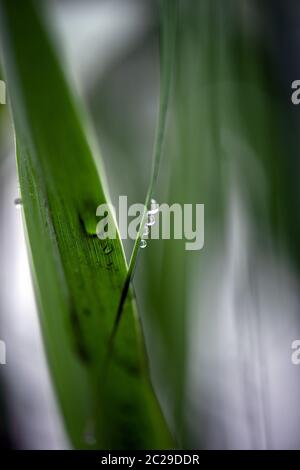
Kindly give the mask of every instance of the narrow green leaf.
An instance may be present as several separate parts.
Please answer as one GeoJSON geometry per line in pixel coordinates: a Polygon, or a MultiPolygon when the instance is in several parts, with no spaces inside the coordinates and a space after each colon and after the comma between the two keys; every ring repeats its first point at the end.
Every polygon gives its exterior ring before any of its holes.
{"type": "Polygon", "coordinates": [[[139,229],[130,259],[127,276],[124,285],[118,308],[114,332],[116,331],[123,312],[123,307],[134,275],[138,254],[143,236],[144,227],[147,220],[147,214],[150,207],[151,200],[154,194],[159,174],[159,170],[161,162],[163,146],[165,135],[168,106],[171,88],[171,82],[173,67],[177,21],[178,7],[177,0],[163,0],[161,3],[161,13],[162,21],[161,28],[162,32],[161,51],[161,83],[160,100],[156,132],[153,149],[152,166],[151,175],[145,199],[144,208],[139,229]]]}
{"type": "Polygon", "coordinates": [[[100,241],[96,235],[96,209],[98,205],[109,201],[101,183],[88,139],[68,85],[50,41],[39,11],[40,2],[9,0],[1,0],[1,31],[6,79],[10,95],[16,136],[17,162],[26,230],[32,261],[32,269],[46,349],[55,386],[69,435],[74,446],[78,448],[162,448],[171,446],[169,435],[151,387],[145,365],[143,344],[132,296],[129,296],[124,307],[126,311],[119,328],[118,336],[107,362],[108,345],[123,284],[126,277],[127,268],[120,240],[100,241]]]}

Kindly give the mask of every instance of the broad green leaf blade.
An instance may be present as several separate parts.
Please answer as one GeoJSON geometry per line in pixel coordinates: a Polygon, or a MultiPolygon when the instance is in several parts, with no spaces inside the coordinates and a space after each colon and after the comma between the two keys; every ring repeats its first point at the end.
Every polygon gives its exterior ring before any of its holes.
{"type": "Polygon", "coordinates": [[[100,241],[96,236],[96,207],[108,201],[93,158],[90,143],[83,129],[79,114],[37,8],[41,2],[1,0],[1,30],[6,77],[11,100],[17,143],[17,161],[24,216],[43,333],[51,371],[68,432],[74,446],[78,448],[162,448],[171,446],[170,438],[149,381],[144,362],[143,343],[132,298],[128,298],[113,350],[108,353],[108,345],[126,272],[126,264],[120,240],[100,241]]]}

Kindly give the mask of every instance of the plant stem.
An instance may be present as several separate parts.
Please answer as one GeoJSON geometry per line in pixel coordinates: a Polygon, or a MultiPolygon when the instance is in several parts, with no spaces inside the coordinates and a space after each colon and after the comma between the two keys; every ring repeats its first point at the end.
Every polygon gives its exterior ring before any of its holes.
{"type": "Polygon", "coordinates": [[[161,5],[161,11],[162,23],[161,28],[162,32],[161,53],[161,85],[159,110],[153,150],[151,178],[145,200],[143,214],[129,263],[128,271],[122,291],[114,326],[112,337],[115,335],[122,315],[123,309],[135,271],[139,250],[140,252],[140,243],[142,239],[142,234],[147,218],[147,212],[157,183],[165,134],[167,113],[171,87],[171,81],[174,59],[177,18],[177,8],[178,10],[177,0],[162,0],[161,5]]]}

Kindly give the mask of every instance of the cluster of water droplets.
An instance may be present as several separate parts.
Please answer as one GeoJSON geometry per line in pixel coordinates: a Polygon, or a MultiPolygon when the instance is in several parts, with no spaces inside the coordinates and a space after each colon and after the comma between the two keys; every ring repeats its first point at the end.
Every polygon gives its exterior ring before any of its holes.
{"type": "Polygon", "coordinates": [[[150,205],[150,209],[147,212],[147,220],[144,225],[144,228],[140,243],[140,247],[144,249],[147,245],[147,241],[144,238],[148,236],[150,231],[149,227],[153,226],[155,223],[155,214],[157,214],[159,210],[159,207],[155,199],[151,199],[150,205]]]}

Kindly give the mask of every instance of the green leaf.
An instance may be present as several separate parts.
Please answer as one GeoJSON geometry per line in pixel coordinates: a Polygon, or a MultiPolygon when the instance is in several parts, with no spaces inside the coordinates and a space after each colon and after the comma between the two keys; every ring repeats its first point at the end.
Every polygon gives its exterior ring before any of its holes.
{"type": "Polygon", "coordinates": [[[109,202],[103,183],[103,169],[96,167],[91,145],[68,84],[53,48],[39,10],[40,2],[29,1],[1,0],[1,31],[6,79],[11,101],[16,137],[17,163],[26,230],[32,263],[32,269],[45,345],[55,387],[67,429],[73,445],[77,448],[163,448],[172,446],[169,435],[151,386],[145,362],[143,342],[132,295],[128,297],[113,349],[109,352],[108,345],[127,268],[120,239],[101,242],[96,235],[96,209],[98,205],[109,202]]]}

